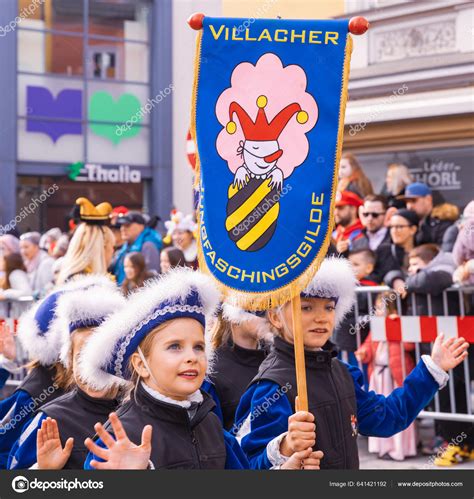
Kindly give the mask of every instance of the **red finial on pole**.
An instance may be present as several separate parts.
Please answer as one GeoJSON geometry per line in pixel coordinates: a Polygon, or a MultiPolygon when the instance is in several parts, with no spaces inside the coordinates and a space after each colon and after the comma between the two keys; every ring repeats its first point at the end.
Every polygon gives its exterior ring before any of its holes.
{"type": "Polygon", "coordinates": [[[369,28],[369,21],[365,18],[361,16],[357,16],[350,19],[348,27],[349,27],[349,32],[354,35],[361,35],[365,33],[369,28]]]}
{"type": "Polygon", "coordinates": [[[202,29],[203,25],[203,20],[205,16],[203,13],[194,13],[189,17],[187,21],[190,27],[195,30],[199,30],[202,29]]]}

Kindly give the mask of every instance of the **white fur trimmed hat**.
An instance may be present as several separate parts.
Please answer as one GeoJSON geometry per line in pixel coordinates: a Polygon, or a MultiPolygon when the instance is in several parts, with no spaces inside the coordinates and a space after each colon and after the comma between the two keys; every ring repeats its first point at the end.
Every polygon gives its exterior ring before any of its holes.
{"type": "Polygon", "coordinates": [[[336,302],[336,326],[340,323],[346,314],[350,311],[354,304],[355,300],[356,277],[348,259],[333,257],[324,259],[319,270],[308,285],[301,294],[302,298],[306,297],[311,298],[333,298],[336,302]]]}
{"type": "Polygon", "coordinates": [[[266,312],[258,311],[249,311],[227,303],[223,303],[222,308],[222,315],[224,319],[232,323],[239,324],[257,318],[265,318],[266,312]]]}
{"type": "Polygon", "coordinates": [[[79,360],[80,377],[90,386],[98,390],[106,389],[130,379],[131,374],[128,368],[128,360],[145,337],[158,326],[168,321],[179,318],[193,318],[202,324],[205,329],[205,321],[214,315],[219,302],[220,294],[210,278],[200,272],[185,268],[177,268],[152,281],[130,296],[126,308],[113,315],[96,330],[81,352],[79,360]]]}
{"type": "Polygon", "coordinates": [[[125,301],[114,282],[106,276],[94,274],[77,278],[49,295],[20,318],[18,329],[18,335],[23,347],[32,360],[37,360],[43,365],[50,365],[60,360],[67,365],[70,342],[70,332],[80,327],[96,327],[104,320],[106,316],[124,305],[125,301]]]}
{"type": "Polygon", "coordinates": [[[188,231],[194,233],[197,228],[196,222],[194,222],[192,214],[185,215],[181,212],[177,211],[172,213],[170,219],[164,223],[167,233],[163,241],[168,244],[171,242],[171,238],[172,234],[175,230],[179,230],[188,231]]]}

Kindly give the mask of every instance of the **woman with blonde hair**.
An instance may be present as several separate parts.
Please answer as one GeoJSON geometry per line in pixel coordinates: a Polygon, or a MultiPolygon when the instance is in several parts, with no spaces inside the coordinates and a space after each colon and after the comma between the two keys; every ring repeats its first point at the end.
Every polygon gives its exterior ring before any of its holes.
{"type": "Polygon", "coordinates": [[[362,168],[355,156],[349,153],[344,153],[341,158],[339,168],[339,176],[338,191],[350,191],[356,193],[359,197],[363,198],[368,195],[374,193],[371,182],[367,177],[362,169],[362,168]]]}
{"type": "Polygon", "coordinates": [[[95,206],[86,198],[79,198],[76,202],[76,208],[79,212],[79,216],[82,223],[77,227],[71,240],[67,251],[61,263],[61,267],[56,284],[60,285],[72,279],[77,275],[88,274],[106,274],[113,255],[115,238],[110,228],[105,226],[109,218],[112,208],[108,202],[95,206]]]}
{"type": "Polygon", "coordinates": [[[405,208],[405,203],[402,199],[396,199],[404,195],[406,186],[413,182],[413,179],[407,166],[397,163],[388,164],[385,183],[383,190],[381,194],[387,197],[388,207],[405,208]]]}

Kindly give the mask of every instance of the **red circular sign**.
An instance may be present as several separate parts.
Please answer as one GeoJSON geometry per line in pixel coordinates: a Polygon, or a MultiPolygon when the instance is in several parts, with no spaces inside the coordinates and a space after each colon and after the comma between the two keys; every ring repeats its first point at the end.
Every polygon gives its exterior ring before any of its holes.
{"type": "Polygon", "coordinates": [[[186,150],[188,161],[192,169],[194,170],[196,165],[196,149],[194,140],[192,138],[190,130],[188,130],[188,132],[186,142],[186,150]]]}

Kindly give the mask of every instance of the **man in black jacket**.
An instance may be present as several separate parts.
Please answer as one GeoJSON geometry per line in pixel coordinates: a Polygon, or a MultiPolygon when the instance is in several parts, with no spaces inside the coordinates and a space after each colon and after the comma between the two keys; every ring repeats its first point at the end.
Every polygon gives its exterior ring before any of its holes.
{"type": "Polygon", "coordinates": [[[423,244],[432,243],[442,246],[444,234],[448,227],[452,225],[452,222],[448,220],[441,220],[430,215],[433,209],[433,203],[432,190],[424,183],[418,181],[407,186],[404,196],[399,197],[406,201],[407,209],[415,211],[420,219],[419,229],[415,239],[416,246],[423,244]]]}

